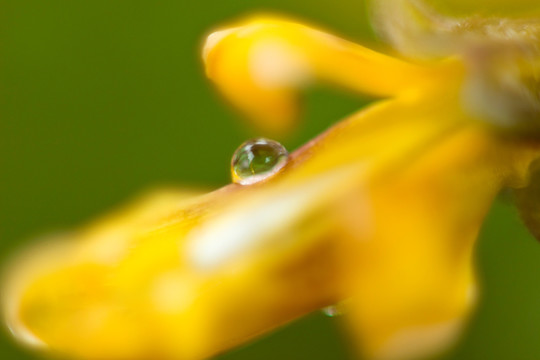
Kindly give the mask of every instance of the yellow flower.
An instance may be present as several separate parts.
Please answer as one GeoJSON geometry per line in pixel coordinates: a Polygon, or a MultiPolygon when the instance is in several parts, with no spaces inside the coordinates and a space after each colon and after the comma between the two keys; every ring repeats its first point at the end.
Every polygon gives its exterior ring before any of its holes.
{"type": "Polygon", "coordinates": [[[378,27],[410,61],[390,57],[290,20],[269,17],[251,18],[209,36],[203,54],[208,75],[227,98],[258,124],[275,133],[291,127],[297,114],[297,90],[317,80],[383,99],[347,118],[290,155],[285,167],[251,185],[233,184],[205,195],[190,191],[162,191],[74,232],[49,241],[15,261],[5,284],[3,310],[6,322],[16,338],[31,347],[77,359],[203,359],[222,352],[314,310],[338,303],[346,312],[346,320],[362,352],[372,359],[404,359],[440,349],[455,339],[475,302],[476,290],[471,257],[477,233],[493,200],[503,187],[519,188],[517,199],[527,224],[539,234],[537,200],[540,195],[529,182],[535,159],[539,158],[540,108],[540,21],[532,19],[445,18],[417,1],[383,0],[373,3],[378,27]]]}

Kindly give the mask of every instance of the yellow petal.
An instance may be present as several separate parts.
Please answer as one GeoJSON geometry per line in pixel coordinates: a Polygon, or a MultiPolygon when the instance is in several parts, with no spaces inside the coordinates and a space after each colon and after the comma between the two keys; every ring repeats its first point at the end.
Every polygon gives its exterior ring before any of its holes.
{"type": "Polygon", "coordinates": [[[375,211],[378,215],[374,222],[376,228],[374,239],[360,246],[357,259],[358,271],[350,273],[352,285],[357,291],[350,303],[350,324],[358,333],[358,341],[368,358],[385,359],[415,359],[445,348],[454,341],[460,333],[475,302],[477,291],[474,277],[473,258],[474,243],[484,217],[501,186],[523,186],[531,160],[538,156],[537,147],[494,138],[479,129],[471,129],[440,143],[397,177],[382,185],[376,184],[372,191],[375,211]]]}
{"type": "Polygon", "coordinates": [[[191,195],[184,192],[153,196],[139,205],[89,225],[45,252],[39,249],[14,267],[4,293],[4,314],[13,333],[26,344],[78,359],[203,359],[231,348],[304,314],[349,298],[350,318],[365,352],[371,357],[388,358],[410,355],[402,347],[403,338],[409,339],[421,329],[447,329],[462,322],[472,305],[473,276],[470,263],[472,242],[493,197],[501,186],[523,184],[528,164],[536,152],[495,136],[480,122],[464,113],[459,104],[465,71],[458,60],[435,67],[417,67],[369,51],[296,24],[273,20],[261,21],[217,35],[207,49],[208,72],[224,90],[240,106],[255,113],[265,108],[275,120],[288,111],[271,112],[295,89],[289,84],[269,90],[254,81],[247,69],[251,44],[276,39],[296,50],[316,76],[359,91],[394,96],[343,121],[292,154],[286,167],[274,176],[252,186],[231,185],[206,195],[191,195]]]}
{"type": "Polygon", "coordinates": [[[266,182],[247,187],[232,185],[207,195],[186,198],[183,194],[159,195],[134,208],[86,227],[58,251],[25,261],[27,265],[11,274],[15,290],[6,291],[7,315],[12,330],[23,341],[41,345],[51,351],[83,359],[121,359],[125,358],[202,359],[239,344],[306,313],[352,296],[354,303],[376,310],[354,322],[365,330],[366,349],[379,351],[391,335],[411,324],[408,318],[424,321],[413,309],[436,300],[445,300],[433,309],[433,319],[461,318],[467,307],[460,298],[471,277],[468,259],[472,237],[500,181],[486,175],[487,185],[477,173],[494,175],[481,165],[476,172],[463,171],[478,164],[478,157],[491,149],[481,125],[465,120],[453,104],[457,92],[450,86],[423,96],[407,96],[376,105],[351,117],[293,154],[285,170],[266,182]],[[448,208],[429,223],[421,222],[423,212],[440,203],[448,208]],[[444,287],[456,299],[455,303],[430,291],[444,287]],[[453,198],[470,192],[471,197],[463,204],[453,198]],[[460,243],[454,240],[463,232],[470,235],[460,243]],[[438,238],[438,229],[454,230],[438,238]],[[406,202],[419,211],[402,208],[406,202]],[[401,284],[397,279],[400,274],[408,275],[401,284]],[[389,316],[397,323],[386,326],[389,316]]]}
{"type": "Polygon", "coordinates": [[[378,215],[374,220],[374,237],[360,247],[357,260],[359,266],[352,279],[356,291],[350,306],[351,324],[358,332],[363,351],[371,358],[384,359],[396,359],[417,358],[445,347],[457,336],[474,302],[476,293],[471,255],[475,239],[483,219],[501,185],[495,174],[495,168],[492,163],[479,167],[478,163],[495,159],[496,154],[490,154],[489,141],[481,131],[472,130],[460,134],[432,148],[394,179],[390,179],[383,185],[375,184],[371,193],[374,200],[374,212],[378,215]]]}
{"type": "Polygon", "coordinates": [[[230,101],[249,116],[257,125],[271,131],[278,132],[290,128],[297,115],[297,93],[300,88],[314,81],[324,81],[358,92],[378,96],[392,96],[417,87],[437,73],[429,68],[424,68],[395,59],[306,26],[285,20],[268,17],[252,19],[216,32],[208,37],[203,53],[207,74],[230,101]]]}

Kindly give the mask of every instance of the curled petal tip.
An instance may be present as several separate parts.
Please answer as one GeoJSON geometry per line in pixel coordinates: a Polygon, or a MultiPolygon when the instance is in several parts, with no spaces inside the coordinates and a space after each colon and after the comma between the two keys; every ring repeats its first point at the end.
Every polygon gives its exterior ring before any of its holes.
{"type": "Polygon", "coordinates": [[[296,122],[298,114],[298,98],[300,90],[312,82],[324,82],[356,92],[378,96],[394,96],[415,88],[427,81],[432,81],[435,72],[430,68],[421,67],[392,58],[302,24],[274,17],[262,17],[248,20],[210,35],[203,50],[207,75],[232,104],[247,115],[250,120],[263,129],[279,133],[290,129],[296,122]]]}
{"type": "Polygon", "coordinates": [[[208,35],[203,46],[202,54],[202,58],[205,64],[208,64],[210,55],[212,51],[216,48],[223,39],[235,31],[235,27],[230,29],[216,31],[208,35]]]}

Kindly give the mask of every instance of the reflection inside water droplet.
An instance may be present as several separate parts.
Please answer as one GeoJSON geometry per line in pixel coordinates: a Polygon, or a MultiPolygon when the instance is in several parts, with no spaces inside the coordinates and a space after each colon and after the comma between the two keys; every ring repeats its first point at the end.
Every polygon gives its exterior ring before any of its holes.
{"type": "Polygon", "coordinates": [[[331,317],[334,317],[343,315],[345,310],[343,305],[342,303],[338,303],[338,304],[333,305],[322,308],[321,311],[324,315],[331,317]]]}
{"type": "Polygon", "coordinates": [[[276,174],[286,165],[288,158],[288,152],[281,144],[275,141],[263,138],[259,138],[244,142],[235,152],[232,158],[231,169],[233,182],[243,185],[250,185],[266,179],[276,174]]]}

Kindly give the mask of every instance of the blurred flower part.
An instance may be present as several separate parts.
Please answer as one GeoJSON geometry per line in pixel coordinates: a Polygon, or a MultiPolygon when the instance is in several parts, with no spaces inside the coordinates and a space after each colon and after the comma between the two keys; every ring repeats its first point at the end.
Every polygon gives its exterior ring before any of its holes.
{"type": "MultiPolygon", "coordinates": [[[[297,116],[297,92],[304,86],[319,81],[384,99],[342,121],[288,156],[277,145],[257,150],[269,159],[255,159],[257,167],[269,174],[245,185],[235,183],[208,194],[171,191],[159,193],[22,256],[9,271],[4,293],[4,315],[11,332],[26,345],[78,359],[204,359],[231,348],[312,311],[337,304],[361,351],[371,359],[408,359],[442,349],[456,338],[475,302],[476,291],[472,260],[473,245],[483,220],[495,196],[504,187],[519,189],[519,204],[530,228],[538,230],[538,193],[528,181],[540,152],[538,30],[537,19],[444,18],[418,1],[382,0],[373,3],[379,28],[411,62],[389,57],[298,23],[271,17],[252,18],[210,35],[203,52],[208,75],[229,100],[267,130],[277,132],[289,129],[297,116]],[[273,162],[281,164],[275,172],[271,167],[273,162]]],[[[257,173],[245,148],[238,153],[242,174],[257,173]]]]}

